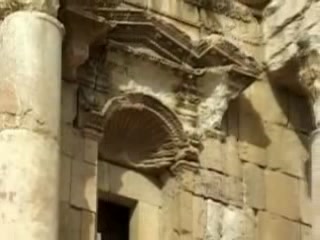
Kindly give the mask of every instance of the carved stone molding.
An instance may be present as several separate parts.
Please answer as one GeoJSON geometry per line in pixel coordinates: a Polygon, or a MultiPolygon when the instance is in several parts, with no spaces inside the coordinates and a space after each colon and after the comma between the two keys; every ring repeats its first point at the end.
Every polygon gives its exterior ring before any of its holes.
{"type": "Polygon", "coordinates": [[[77,81],[77,73],[78,67],[84,63],[89,56],[89,49],[92,44],[99,39],[105,39],[108,31],[110,29],[110,25],[102,19],[88,13],[84,13],[80,14],[77,12],[75,12],[71,9],[69,9],[61,12],[61,18],[65,25],[67,34],[66,35],[64,47],[63,52],[63,76],[65,80],[73,81],[77,81]]]}
{"type": "Polygon", "coordinates": [[[86,107],[81,104],[86,101],[79,99],[78,127],[100,131],[103,135],[100,147],[100,158],[133,168],[141,171],[154,173],[174,165],[180,161],[195,162],[198,160],[198,149],[192,146],[184,132],[180,122],[173,112],[156,99],[147,95],[140,93],[131,93],[122,95],[109,99],[99,111],[86,109],[86,107]]]}
{"type": "Polygon", "coordinates": [[[306,90],[311,102],[315,119],[315,123],[317,127],[320,127],[320,42],[318,38],[316,41],[310,41],[313,40],[309,38],[299,42],[300,52],[300,73],[299,71],[300,77],[300,81],[302,85],[306,90]]]}
{"type": "Polygon", "coordinates": [[[112,30],[108,34],[108,39],[127,44],[134,43],[143,44],[156,52],[165,58],[177,63],[191,66],[193,68],[202,68],[210,66],[224,66],[234,64],[240,67],[249,74],[256,75],[262,70],[253,58],[245,54],[237,47],[219,35],[212,35],[196,43],[192,42],[190,38],[173,26],[158,19],[142,10],[131,10],[127,9],[123,10],[113,9],[87,9],[84,10],[75,9],[71,10],[84,17],[94,15],[98,19],[112,26],[112,30]]]}

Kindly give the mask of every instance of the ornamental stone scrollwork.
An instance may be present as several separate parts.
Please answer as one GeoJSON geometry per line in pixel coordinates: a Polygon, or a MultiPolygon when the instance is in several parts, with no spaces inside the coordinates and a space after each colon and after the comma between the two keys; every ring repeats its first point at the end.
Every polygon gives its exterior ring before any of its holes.
{"type": "Polygon", "coordinates": [[[320,125],[320,40],[318,36],[314,36],[312,37],[308,37],[308,39],[304,39],[299,42],[300,52],[300,81],[302,85],[306,90],[311,102],[315,119],[315,123],[318,128],[320,125]]]}

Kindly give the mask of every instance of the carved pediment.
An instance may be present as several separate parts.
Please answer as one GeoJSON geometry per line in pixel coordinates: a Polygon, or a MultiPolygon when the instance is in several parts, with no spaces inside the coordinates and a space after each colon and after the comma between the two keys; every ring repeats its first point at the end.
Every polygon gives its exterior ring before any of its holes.
{"type": "Polygon", "coordinates": [[[90,9],[69,9],[68,11],[76,12],[81,15],[94,15],[98,19],[102,19],[113,28],[108,33],[108,39],[124,43],[137,43],[142,44],[158,53],[165,58],[177,63],[188,65],[193,68],[201,68],[219,66],[236,65],[242,69],[242,71],[252,75],[258,75],[261,69],[257,63],[252,57],[245,54],[236,46],[224,38],[223,36],[214,34],[207,37],[198,42],[194,42],[185,34],[173,26],[156,18],[145,11],[141,10],[98,9],[90,9]]]}

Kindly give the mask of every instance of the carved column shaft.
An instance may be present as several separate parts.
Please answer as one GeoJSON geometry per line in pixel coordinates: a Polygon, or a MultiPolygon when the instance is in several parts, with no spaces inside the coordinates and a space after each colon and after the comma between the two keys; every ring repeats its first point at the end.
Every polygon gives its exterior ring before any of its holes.
{"type": "MultiPolygon", "coordinates": [[[[0,27],[0,53],[1,57],[0,72],[0,196],[0,230],[2,239],[29,240],[58,240],[58,211],[59,201],[60,135],[61,51],[63,32],[63,27],[57,19],[46,13],[34,11],[19,11],[10,14],[4,19],[0,27]]],[[[36,4],[33,9],[39,9],[36,4]]]]}

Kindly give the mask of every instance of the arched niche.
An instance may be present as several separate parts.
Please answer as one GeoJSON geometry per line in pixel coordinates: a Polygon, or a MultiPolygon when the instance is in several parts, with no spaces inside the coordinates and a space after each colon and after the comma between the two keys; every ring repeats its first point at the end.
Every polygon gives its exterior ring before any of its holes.
{"type": "Polygon", "coordinates": [[[130,93],[111,99],[105,106],[103,110],[104,120],[104,135],[99,147],[100,158],[104,160],[131,167],[144,171],[157,171],[170,166],[176,161],[179,150],[185,146],[186,142],[186,138],[181,124],[175,114],[158,100],[150,96],[140,93],[130,93]]]}

